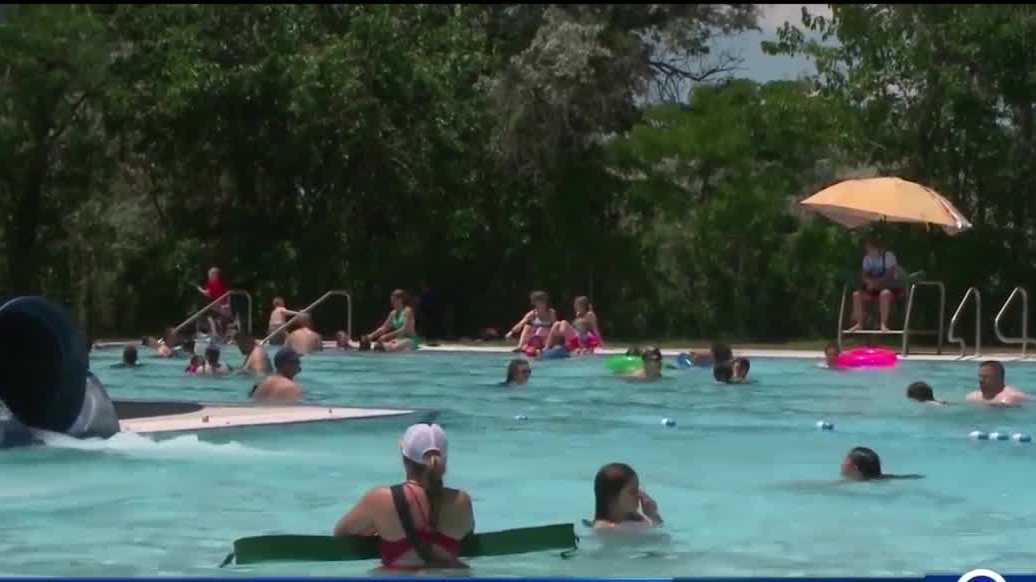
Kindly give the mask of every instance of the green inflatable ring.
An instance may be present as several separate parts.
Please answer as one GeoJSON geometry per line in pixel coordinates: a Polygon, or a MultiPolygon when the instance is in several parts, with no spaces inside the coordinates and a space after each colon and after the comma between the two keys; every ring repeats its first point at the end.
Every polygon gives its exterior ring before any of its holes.
{"type": "MultiPolygon", "coordinates": [[[[380,558],[379,539],[375,536],[360,536],[338,537],[315,535],[268,535],[242,538],[234,541],[234,550],[221,565],[232,563],[243,564],[271,561],[354,561],[380,558]]],[[[578,544],[573,525],[569,523],[507,530],[469,535],[461,541],[460,557],[493,556],[528,553],[554,549],[575,550],[578,544]]]]}
{"type": "Polygon", "coordinates": [[[606,366],[610,371],[621,373],[632,371],[640,368],[644,365],[642,358],[638,356],[620,355],[615,355],[610,357],[606,361],[606,366]]]}

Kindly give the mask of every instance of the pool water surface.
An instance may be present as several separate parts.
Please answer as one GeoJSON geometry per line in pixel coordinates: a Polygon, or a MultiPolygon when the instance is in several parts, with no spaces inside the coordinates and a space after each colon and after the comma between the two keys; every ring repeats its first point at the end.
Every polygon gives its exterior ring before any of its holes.
{"type": "MultiPolygon", "coordinates": [[[[478,532],[571,521],[581,539],[581,549],[566,560],[556,552],[473,559],[473,573],[482,576],[887,576],[988,567],[1001,571],[1029,570],[1036,561],[1036,497],[1032,492],[1035,445],[969,440],[971,430],[1034,433],[1034,403],[1018,409],[988,409],[962,403],[975,383],[975,363],[908,361],[893,369],[838,372],[818,368],[816,360],[753,358],[750,385],[715,385],[708,369],[665,370],[662,381],[638,384],[611,376],[601,357],[535,362],[529,385],[511,389],[499,386],[511,354],[459,353],[365,354],[328,352],[304,358],[300,381],[310,402],[435,409],[450,438],[448,484],[472,493],[478,532]],[[620,543],[599,538],[580,523],[593,513],[592,479],[599,466],[615,460],[632,464],[667,524],[654,535],[620,543]],[[886,473],[923,473],[925,479],[845,484],[837,480],[841,458],[857,444],[878,450],[886,473]],[[947,408],[919,404],[905,399],[905,386],[915,380],[928,381],[947,408]],[[817,430],[819,419],[834,423],[834,431],[817,430]]],[[[236,538],[271,533],[327,534],[341,514],[371,486],[403,480],[398,441],[405,425],[387,420],[240,429],[163,436],[119,435],[105,442],[54,438],[49,446],[3,451],[0,466],[0,575],[144,576],[149,575],[366,575],[378,562],[286,563],[218,567],[236,538]]],[[[183,377],[184,361],[143,358],[140,369],[113,369],[119,350],[94,351],[90,363],[113,397],[243,402],[253,381],[243,377],[183,377]]],[[[1008,363],[1008,382],[1031,393],[1036,387],[1036,366],[1008,363]]]]}

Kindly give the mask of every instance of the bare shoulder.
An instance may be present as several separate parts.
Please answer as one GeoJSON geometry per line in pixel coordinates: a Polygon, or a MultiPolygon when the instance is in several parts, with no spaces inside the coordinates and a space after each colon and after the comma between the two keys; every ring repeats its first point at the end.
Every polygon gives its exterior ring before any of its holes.
{"type": "Polygon", "coordinates": [[[471,498],[468,493],[462,490],[449,488],[445,488],[443,491],[445,500],[448,504],[459,506],[467,506],[471,505],[471,498]]]}

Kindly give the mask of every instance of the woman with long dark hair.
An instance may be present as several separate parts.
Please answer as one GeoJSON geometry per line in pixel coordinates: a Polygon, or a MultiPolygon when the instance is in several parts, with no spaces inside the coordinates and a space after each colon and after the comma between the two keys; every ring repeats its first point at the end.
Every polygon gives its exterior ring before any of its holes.
{"type": "Polygon", "coordinates": [[[447,442],[445,433],[439,425],[417,424],[408,428],[399,442],[407,481],[390,487],[377,487],[367,492],[354,508],[339,520],[332,531],[335,536],[360,535],[375,535],[381,538],[380,549],[383,566],[394,569],[449,568],[467,568],[458,558],[460,541],[474,530],[473,509],[469,495],[463,491],[444,487],[443,478],[446,470],[447,442]]]}
{"type": "Polygon", "coordinates": [[[663,521],[658,511],[657,503],[641,488],[637,474],[630,466],[622,463],[612,463],[601,468],[594,479],[595,511],[593,525],[594,529],[628,526],[655,527],[661,525],[663,521]]]}

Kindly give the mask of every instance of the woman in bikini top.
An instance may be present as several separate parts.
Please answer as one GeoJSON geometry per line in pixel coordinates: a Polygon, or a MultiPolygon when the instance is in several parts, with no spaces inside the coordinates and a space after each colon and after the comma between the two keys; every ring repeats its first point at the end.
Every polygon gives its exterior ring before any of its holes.
{"type": "Polygon", "coordinates": [[[407,479],[404,483],[390,487],[378,487],[369,491],[334,527],[334,536],[361,535],[378,535],[381,539],[379,546],[384,567],[392,569],[461,568],[467,567],[458,560],[461,540],[474,530],[474,520],[470,497],[463,491],[443,487],[442,480],[446,466],[446,435],[439,425],[417,424],[407,430],[400,443],[407,479]]]}

